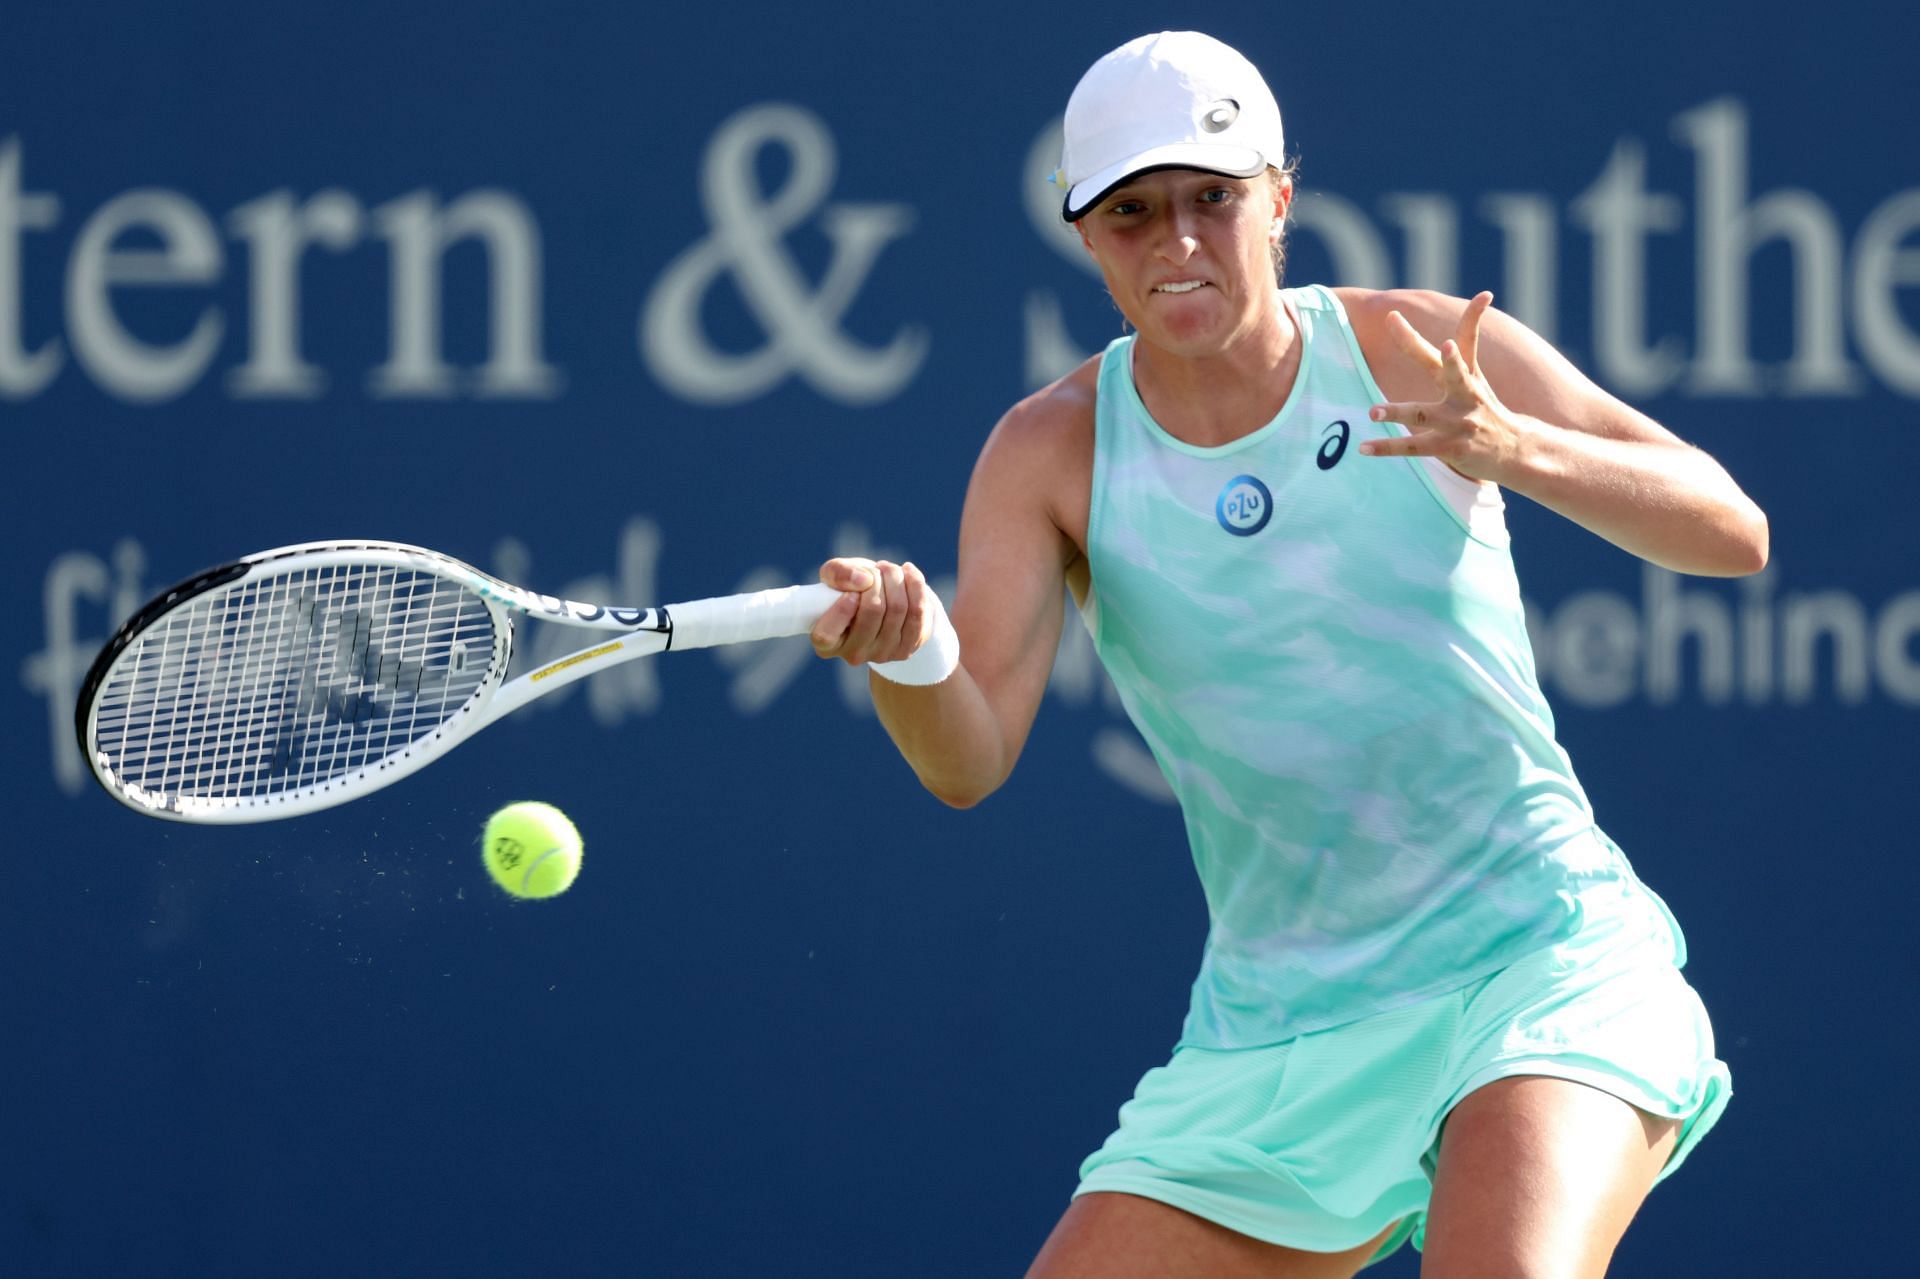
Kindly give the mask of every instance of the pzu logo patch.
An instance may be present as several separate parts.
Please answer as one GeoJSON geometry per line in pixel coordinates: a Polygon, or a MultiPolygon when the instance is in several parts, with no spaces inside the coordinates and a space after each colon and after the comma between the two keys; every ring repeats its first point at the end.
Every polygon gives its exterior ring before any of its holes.
{"type": "Polygon", "coordinates": [[[1272,513],[1272,500],[1270,492],[1263,482],[1251,475],[1241,474],[1228,481],[1216,498],[1216,517],[1220,525],[1230,534],[1243,537],[1257,534],[1268,524],[1272,513]]]}

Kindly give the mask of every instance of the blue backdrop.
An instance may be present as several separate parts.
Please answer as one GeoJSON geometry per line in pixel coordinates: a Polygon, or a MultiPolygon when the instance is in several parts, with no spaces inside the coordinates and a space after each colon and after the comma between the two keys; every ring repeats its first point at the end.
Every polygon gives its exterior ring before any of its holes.
{"type": "Polygon", "coordinates": [[[10,1076],[0,1142],[0,1269],[42,1275],[566,1274],[971,1276],[1019,1273],[1133,1084],[1173,1043],[1205,925],[1177,818],[1077,634],[1070,635],[1028,754],[1007,789],[977,811],[954,814],[914,788],[852,678],[796,641],[630,666],[534,706],[398,788],[324,815],[238,830],[157,824],[118,808],[87,781],[69,730],[75,684],[110,627],[157,587],[232,555],[317,537],[382,537],[434,546],[546,592],[643,604],[805,578],[831,552],[897,552],[948,575],[966,469],[1002,407],[1118,332],[1118,319],[1053,215],[1051,139],[1069,88],[1093,57],[1141,31],[1196,24],[1241,47],[1270,73],[1303,164],[1292,278],[1493,290],[1597,378],[1718,455],[1771,513],[1775,566],[1742,584],[1672,578],[1517,500],[1511,514],[1548,692],[1603,822],[1683,920],[1738,1093],[1726,1120],[1629,1233],[1615,1273],[1798,1275],[1900,1271],[1916,1123],[1911,1061],[1920,589],[1912,521],[1920,367],[1920,200],[1912,12],[1858,3],[1473,7],[1111,4],[1058,17],[995,0],[946,15],[862,1],[810,7],[745,0],[714,12],[504,5],[13,6],[0,50],[0,432],[7,460],[5,587],[27,604],[1,655],[9,841],[0,904],[10,1076]],[[587,835],[584,876],[563,899],[523,905],[492,891],[476,856],[484,814],[516,797],[561,804],[587,835]]]}

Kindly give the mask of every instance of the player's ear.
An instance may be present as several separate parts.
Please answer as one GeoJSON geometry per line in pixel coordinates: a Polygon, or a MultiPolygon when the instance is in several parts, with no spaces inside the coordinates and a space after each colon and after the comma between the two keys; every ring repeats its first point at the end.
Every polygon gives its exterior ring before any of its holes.
{"type": "Polygon", "coordinates": [[[1273,234],[1277,241],[1279,233],[1278,229],[1284,225],[1294,196],[1294,188],[1291,176],[1276,169],[1269,169],[1268,173],[1274,205],[1275,230],[1273,234]]]}

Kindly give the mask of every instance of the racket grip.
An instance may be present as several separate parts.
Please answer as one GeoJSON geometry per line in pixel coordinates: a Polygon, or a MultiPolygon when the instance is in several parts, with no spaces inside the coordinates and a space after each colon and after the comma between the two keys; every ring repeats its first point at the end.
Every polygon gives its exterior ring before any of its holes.
{"type": "Polygon", "coordinates": [[[742,643],[806,633],[841,593],[823,584],[815,583],[682,603],[667,609],[673,623],[673,650],[742,643]]]}

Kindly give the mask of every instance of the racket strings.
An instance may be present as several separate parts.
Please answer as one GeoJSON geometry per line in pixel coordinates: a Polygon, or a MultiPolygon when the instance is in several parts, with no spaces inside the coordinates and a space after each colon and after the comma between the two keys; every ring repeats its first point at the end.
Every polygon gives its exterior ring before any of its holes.
{"type": "Polygon", "coordinates": [[[109,672],[96,702],[95,745],[114,778],[149,795],[214,800],[270,797],[303,790],[372,766],[438,729],[475,699],[494,673],[498,623],[486,604],[462,586],[431,573],[385,565],[325,565],[239,581],[196,598],[160,618],[129,645],[109,672]]]}

